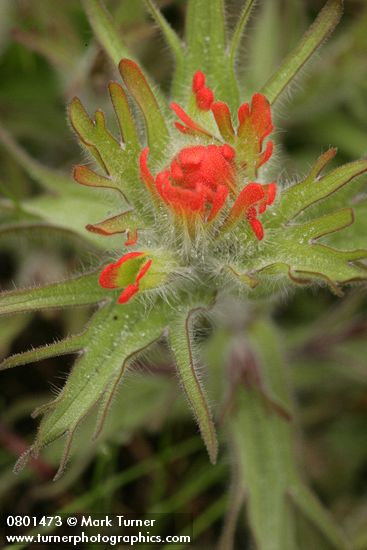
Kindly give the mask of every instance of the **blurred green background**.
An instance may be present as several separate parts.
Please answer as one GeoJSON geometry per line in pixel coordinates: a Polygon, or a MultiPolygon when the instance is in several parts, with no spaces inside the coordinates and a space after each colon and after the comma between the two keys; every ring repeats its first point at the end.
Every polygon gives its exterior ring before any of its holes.
{"type": "MultiPolygon", "coordinates": [[[[126,391],[119,393],[100,441],[90,444],[88,428],[93,419],[88,419],[79,430],[74,457],[63,478],[53,484],[50,480],[58,461],[60,444],[53,445],[16,477],[12,472],[14,461],[30,442],[38,424],[29,415],[36,406],[46,401],[63,383],[73,359],[66,356],[1,373],[0,419],[0,512],[13,514],[54,513],[61,510],[117,513],[184,512],[195,516],[196,549],[214,548],[220,534],[228,499],[229,459],[223,452],[218,466],[211,466],[174,377],[172,365],[141,365],[130,375],[126,391]]],[[[345,528],[356,550],[367,550],[367,449],[366,288],[349,289],[343,299],[333,297],[327,289],[301,290],[276,302],[273,315],[280,329],[297,407],[299,464],[313,489],[345,528]]],[[[0,0],[0,125],[35,159],[47,166],[70,174],[73,166],[82,156],[66,120],[66,103],[77,94],[89,109],[102,108],[110,113],[106,88],[108,81],[117,77],[117,71],[96,42],[79,1],[0,0]]],[[[338,147],[337,164],[367,155],[367,6],[365,0],[346,0],[344,19],[275,110],[277,145],[276,161],[272,171],[280,183],[303,175],[317,156],[331,145],[338,147]]],[[[28,226],[38,219],[23,206],[23,202],[42,193],[38,183],[28,174],[0,128],[0,186],[0,288],[4,290],[57,280],[81,267],[99,264],[98,253],[91,243],[68,231],[50,230],[40,225],[28,226]]],[[[286,53],[290,51],[324,4],[323,0],[264,0],[259,2],[243,42],[239,68],[246,96],[261,87],[286,53]]],[[[106,0],[106,4],[128,45],[167,93],[172,62],[155,25],[147,14],[142,1],[106,0]]],[[[0,356],[50,342],[82,327],[89,311],[80,307],[71,313],[55,311],[0,319],[0,356]]],[[[158,4],[173,27],[182,34],[186,0],[161,0],[158,4]]],[[[236,550],[251,548],[245,515],[236,537],[236,550]]],[[[231,0],[227,3],[230,22],[235,22],[243,2],[231,0]]],[[[359,230],[357,246],[367,246],[363,226],[359,230]]]]}

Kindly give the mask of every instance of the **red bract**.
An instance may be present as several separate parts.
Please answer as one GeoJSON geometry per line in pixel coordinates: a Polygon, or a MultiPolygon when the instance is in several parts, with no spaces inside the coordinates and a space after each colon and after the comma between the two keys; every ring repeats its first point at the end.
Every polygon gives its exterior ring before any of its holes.
{"type": "Polygon", "coordinates": [[[104,288],[113,289],[125,287],[117,301],[121,304],[128,302],[139,290],[139,283],[151,266],[152,260],[145,261],[145,254],[142,252],[132,252],[126,254],[120,258],[117,262],[107,265],[100,274],[99,281],[100,286],[104,288]]]}
{"type": "Polygon", "coordinates": [[[264,151],[262,151],[264,139],[272,132],[273,128],[269,103],[264,95],[257,93],[252,97],[251,108],[248,103],[242,104],[238,111],[239,128],[237,132],[238,138],[242,143],[244,152],[243,157],[246,165],[249,157],[255,158],[255,168],[258,168],[266,162],[271,156],[273,149],[273,142],[269,141],[264,151]]]}
{"type": "Polygon", "coordinates": [[[210,221],[214,219],[224,204],[229,191],[235,191],[235,168],[234,163],[235,151],[230,145],[226,144],[221,146],[211,145],[206,146],[200,145],[182,149],[173,160],[169,168],[161,172],[154,178],[150,172],[147,163],[148,148],[143,151],[140,158],[140,171],[142,179],[153,194],[158,195],[179,215],[187,215],[198,214],[205,220],[210,221]]]}

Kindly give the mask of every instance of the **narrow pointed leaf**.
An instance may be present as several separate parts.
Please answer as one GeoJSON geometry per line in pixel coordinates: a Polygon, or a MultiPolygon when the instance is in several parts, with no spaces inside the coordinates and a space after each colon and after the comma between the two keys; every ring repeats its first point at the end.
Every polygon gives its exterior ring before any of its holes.
{"type": "Polygon", "coordinates": [[[92,170],[86,166],[82,165],[79,165],[74,167],[73,175],[74,179],[79,183],[86,186],[93,187],[110,188],[115,189],[120,191],[120,187],[116,185],[115,181],[110,178],[101,175],[92,170]]]}
{"type": "Polygon", "coordinates": [[[315,167],[307,178],[301,182],[286,189],[282,194],[280,200],[281,207],[280,218],[287,221],[292,219],[309,206],[333,193],[353,179],[367,171],[367,160],[362,160],[349,163],[337,168],[319,179],[315,179],[315,172],[319,171],[320,163],[317,163],[315,167]]]}
{"type": "Polygon", "coordinates": [[[71,179],[67,176],[57,172],[42,165],[32,158],[28,154],[12,137],[4,128],[0,126],[0,143],[5,147],[7,151],[24,169],[28,174],[44,188],[50,191],[61,193],[65,188],[69,189],[73,186],[71,179]]]}
{"type": "Polygon", "coordinates": [[[99,272],[95,272],[64,281],[40,287],[11,291],[0,294],[0,315],[4,315],[18,312],[33,311],[50,308],[58,308],[91,304],[96,304],[107,298],[106,291],[99,286],[98,281],[99,272]]]}
{"type": "Polygon", "coordinates": [[[310,242],[323,236],[332,233],[348,226],[354,222],[353,211],[350,207],[318,218],[303,224],[299,224],[292,226],[288,226],[288,233],[290,238],[300,240],[303,242],[310,242]]]}
{"type": "Polygon", "coordinates": [[[69,105],[69,115],[71,123],[75,131],[85,145],[108,174],[119,180],[120,180],[123,173],[123,169],[126,162],[126,157],[125,152],[120,145],[106,128],[105,119],[103,114],[100,110],[95,113],[95,120],[91,119],[82,104],[78,98],[74,98],[69,105]]]}
{"type": "Polygon", "coordinates": [[[109,85],[109,91],[113,106],[115,111],[119,126],[122,140],[123,140],[126,146],[132,153],[140,151],[140,146],[134,119],[130,108],[126,94],[122,87],[116,82],[111,82],[109,85]]]}
{"type": "Polygon", "coordinates": [[[140,68],[135,62],[130,59],[122,59],[119,65],[120,72],[125,84],[141,110],[145,119],[148,145],[155,158],[160,158],[162,155],[162,150],[167,144],[169,140],[168,130],[163,116],[156,98],[140,68]]]}
{"type": "MultiPolygon", "coordinates": [[[[230,424],[237,453],[237,462],[241,479],[242,487],[246,489],[249,525],[257,547],[262,549],[283,550],[293,550],[299,547],[299,541],[307,540],[307,533],[298,531],[298,522],[293,507],[295,503],[297,508],[311,523],[309,529],[320,528],[326,544],[330,543],[341,550],[348,547],[336,523],[319,502],[316,507],[316,499],[312,494],[300,495],[303,482],[298,471],[298,461],[294,451],[295,428],[294,423],[285,419],[274,411],[270,410],[262,394],[262,388],[274,395],[277,400],[290,408],[290,396],[288,392],[285,369],[279,344],[280,339],[274,327],[265,320],[251,324],[247,335],[246,350],[250,349],[252,355],[244,370],[256,369],[257,373],[252,380],[260,380],[252,386],[248,384],[238,385],[236,400],[231,412],[230,424]]],[[[251,380],[250,373],[248,371],[245,380],[251,380]]]]}
{"type": "Polygon", "coordinates": [[[272,253],[273,261],[270,254],[259,260],[255,271],[250,273],[257,276],[284,273],[295,283],[305,283],[310,282],[310,279],[324,281],[330,286],[332,290],[339,294],[337,283],[348,283],[354,281],[367,279],[367,269],[361,265],[354,265],[353,262],[367,258],[367,250],[362,250],[342,251],[318,244],[309,244],[304,242],[290,241],[287,242],[280,240],[276,244],[276,254],[272,253]]]}
{"type": "Polygon", "coordinates": [[[128,212],[116,215],[116,216],[107,219],[95,224],[89,224],[85,227],[90,231],[104,235],[112,235],[118,233],[123,233],[128,232],[135,233],[138,229],[142,229],[143,227],[142,223],[134,211],[128,211],[128,212]]]}
{"type": "Polygon", "coordinates": [[[219,100],[227,102],[233,109],[239,106],[239,93],[233,67],[228,61],[224,6],[223,0],[189,0],[186,19],[186,36],[188,52],[187,65],[190,72],[188,79],[192,78],[192,74],[200,68],[208,77],[208,84],[214,88],[219,100]]]}
{"type": "MultiPolygon", "coordinates": [[[[287,489],[296,476],[296,463],[293,451],[293,428],[291,423],[267,407],[259,387],[246,388],[245,385],[239,384],[235,401],[231,412],[230,423],[235,445],[241,483],[247,494],[247,509],[249,524],[256,543],[256,547],[275,550],[293,550],[297,548],[296,537],[292,524],[292,516],[287,505],[287,489]]],[[[246,344],[254,355],[247,368],[251,369],[256,368],[263,387],[280,401],[286,403],[289,408],[290,399],[287,390],[283,361],[279,345],[279,340],[273,327],[264,322],[253,324],[250,330],[246,344]],[[256,367],[252,362],[256,359],[256,367]]]]}
{"type": "Polygon", "coordinates": [[[308,487],[304,483],[300,483],[289,488],[289,494],[293,502],[299,510],[302,513],[308,518],[310,522],[314,524],[330,543],[337,549],[344,550],[352,547],[346,537],[335,521],[308,487]]]}
{"type": "Polygon", "coordinates": [[[215,430],[210,411],[198,374],[193,355],[191,337],[192,328],[191,323],[190,314],[180,314],[170,326],[169,333],[169,344],[175,358],[177,368],[182,385],[193,411],[197,421],[211,460],[214,464],[216,462],[217,450],[218,445],[215,430]]]}
{"type": "Polygon", "coordinates": [[[112,404],[112,401],[117,391],[119,385],[125,373],[123,368],[120,368],[111,378],[109,382],[105,388],[100,399],[96,423],[94,430],[93,439],[96,439],[100,434],[105,424],[107,417],[109,411],[112,404]]]}
{"type": "Polygon", "coordinates": [[[284,90],[294,78],[314,52],[330,34],[338,23],[341,17],[343,9],[343,4],[342,0],[328,0],[316,19],[299,43],[293,52],[289,54],[271,78],[267,82],[264,86],[261,91],[268,99],[270,103],[274,103],[284,90]]]}
{"type": "Polygon", "coordinates": [[[119,63],[120,59],[131,55],[127,47],[122,39],[122,35],[115,26],[112,17],[106,9],[101,0],[82,0],[82,2],[90,24],[94,32],[100,43],[116,66],[119,63]]]}
{"type": "Polygon", "coordinates": [[[259,283],[258,279],[246,273],[239,273],[237,268],[233,266],[227,266],[226,271],[230,276],[232,278],[241,283],[243,283],[247,285],[251,288],[255,288],[259,283]]]}
{"type": "MultiPolygon", "coordinates": [[[[52,193],[39,195],[22,201],[21,210],[25,216],[38,219],[64,229],[73,231],[88,240],[101,247],[100,240],[85,231],[85,226],[92,217],[102,217],[107,205],[113,206],[112,199],[106,195],[104,205],[96,199],[94,193],[87,189],[79,188],[71,178],[55,170],[42,165],[30,157],[26,151],[17,143],[13,139],[4,129],[0,127],[0,141],[31,178],[35,180],[45,189],[52,193]]],[[[91,178],[92,174],[87,168],[79,167],[77,173],[83,178],[91,178]]],[[[102,176],[94,175],[94,182],[98,177],[100,184],[108,182],[102,181],[102,176]]],[[[111,181],[109,187],[120,188],[111,181]]],[[[83,183],[88,184],[83,179],[83,183]]]]}
{"type": "MultiPolygon", "coordinates": [[[[70,438],[81,420],[102,397],[105,391],[112,388],[110,384],[125,373],[131,359],[138,353],[160,337],[169,321],[169,310],[163,303],[157,304],[147,313],[143,304],[137,300],[123,306],[116,304],[107,305],[101,309],[93,316],[83,337],[85,348],[84,352],[77,361],[64,387],[55,400],[44,407],[41,412],[46,413],[42,420],[34,447],[37,450],[67,432],[70,438]]],[[[64,462],[68,459],[66,454],[64,462]]]]}
{"type": "Polygon", "coordinates": [[[175,70],[172,86],[172,94],[175,98],[184,82],[185,60],[185,53],[183,45],[179,37],[167,21],[155,4],[153,0],[145,0],[145,2],[154,19],[158,25],[174,58],[175,70]]]}
{"type": "MultiPolygon", "coordinates": [[[[115,247],[119,244],[118,241],[104,239],[95,234],[89,233],[85,230],[86,225],[92,220],[101,218],[105,213],[107,208],[114,210],[116,201],[106,195],[103,203],[94,197],[87,193],[87,197],[80,196],[73,194],[69,195],[65,193],[62,197],[44,194],[23,201],[22,206],[25,212],[31,215],[36,216],[46,223],[67,231],[71,230],[82,238],[90,241],[95,245],[103,249],[110,249],[115,247]]],[[[80,191],[86,191],[90,192],[90,190],[81,188],[80,191]]],[[[77,185],[75,184],[76,189],[79,190],[77,185]]]]}
{"type": "Polygon", "coordinates": [[[85,146],[107,174],[108,178],[91,173],[88,169],[77,168],[75,175],[77,182],[80,178],[82,184],[93,186],[111,187],[118,190],[122,193],[129,205],[137,208],[142,216],[146,215],[146,190],[139,177],[138,170],[138,154],[140,147],[133,117],[129,107],[125,93],[117,83],[111,83],[109,88],[112,102],[114,107],[120,129],[124,139],[124,143],[118,141],[110,132],[107,127],[104,113],[100,110],[96,111],[94,119],[90,118],[80,100],[76,97],[70,102],[68,110],[71,123],[81,142],[85,146]]]}
{"type": "Polygon", "coordinates": [[[236,60],[242,36],[250,17],[253,8],[256,0],[247,0],[243,8],[242,12],[235,28],[231,39],[230,48],[230,52],[229,59],[234,67],[236,60]]]}
{"type": "Polygon", "coordinates": [[[26,364],[61,355],[74,353],[82,349],[83,345],[83,335],[77,335],[66,339],[59,341],[24,352],[13,355],[5,359],[0,365],[0,370],[2,370],[26,364]]]}

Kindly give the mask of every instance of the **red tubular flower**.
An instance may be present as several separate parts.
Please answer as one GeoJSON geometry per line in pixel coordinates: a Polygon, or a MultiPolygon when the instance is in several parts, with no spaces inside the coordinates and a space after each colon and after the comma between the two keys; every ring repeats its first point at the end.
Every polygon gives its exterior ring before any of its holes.
{"type": "Polygon", "coordinates": [[[213,137],[211,133],[206,130],[192,119],[179,105],[175,103],[171,103],[171,108],[184,124],[178,123],[180,122],[175,122],[175,126],[181,133],[186,134],[199,135],[203,135],[209,137],[213,137]]]}
{"type": "Polygon", "coordinates": [[[205,86],[206,81],[206,77],[201,71],[197,71],[194,75],[192,84],[192,88],[194,95],[195,93],[196,104],[199,109],[205,111],[209,111],[214,100],[214,95],[211,89],[205,86]]]}
{"type": "Polygon", "coordinates": [[[99,283],[101,287],[111,289],[121,288],[125,287],[117,301],[121,304],[128,302],[139,290],[140,282],[151,266],[152,262],[151,258],[145,261],[146,254],[142,252],[130,252],[121,257],[117,262],[107,265],[100,274],[99,283]]]}
{"type": "Polygon", "coordinates": [[[158,192],[161,198],[178,214],[198,214],[208,221],[213,220],[225,203],[228,193],[235,190],[235,175],[234,164],[235,150],[230,146],[226,144],[222,146],[212,145],[204,146],[200,145],[182,149],[171,163],[170,168],[161,172],[154,178],[151,174],[147,165],[147,149],[143,150],[140,159],[140,176],[150,190],[154,193],[158,192]],[[152,182],[154,182],[155,187],[152,191],[152,182]]]}
{"type": "Polygon", "coordinates": [[[224,140],[231,143],[233,142],[235,134],[231,119],[231,116],[229,108],[227,104],[218,100],[217,102],[213,103],[211,109],[215,119],[218,128],[224,140]]]}
{"type": "MultiPolygon", "coordinates": [[[[233,126],[230,110],[227,104],[221,101],[214,101],[214,94],[206,85],[206,77],[200,70],[193,75],[192,89],[197,109],[208,113],[202,113],[201,120],[213,117],[221,137],[225,143],[221,145],[197,145],[182,149],[167,168],[154,177],[150,172],[147,163],[148,148],[142,151],[140,159],[140,175],[155,199],[159,197],[174,210],[176,214],[188,218],[195,214],[200,215],[202,219],[208,222],[214,220],[223,207],[230,192],[235,201],[221,229],[226,230],[241,219],[242,215],[247,219],[259,241],[264,237],[263,227],[257,216],[263,213],[269,205],[273,203],[276,193],[276,184],[272,183],[267,185],[251,182],[236,196],[236,167],[245,170],[248,180],[256,177],[258,168],[270,158],[274,145],[270,140],[263,150],[263,142],[273,129],[269,102],[264,95],[257,93],[252,98],[251,105],[244,103],[238,109],[239,125],[236,132],[233,126]]],[[[208,139],[220,144],[218,138],[188,115],[180,105],[172,102],[171,107],[181,122],[175,122],[176,128],[182,133],[208,139]]]]}
{"type": "MultiPolygon", "coordinates": [[[[266,97],[259,93],[254,94],[251,101],[251,106],[247,103],[242,104],[238,110],[239,125],[236,133],[233,127],[230,110],[227,104],[221,101],[214,101],[213,91],[205,86],[206,78],[202,71],[197,71],[194,75],[192,83],[192,89],[195,99],[197,108],[202,111],[211,111],[213,115],[221,137],[228,143],[235,146],[241,166],[247,169],[249,177],[254,177],[261,166],[270,159],[273,151],[273,142],[269,141],[263,150],[263,142],[273,129],[270,106],[266,97]]],[[[176,127],[181,133],[199,136],[206,136],[216,140],[217,138],[194,120],[177,103],[172,103],[171,107],[182,122],[175,122],[176,127]]]]}
{"type": "Polygon", "coordinates": [[[262,240],[264,236],[264,229],[257,215],[265,212],[267,206],[271,205],[274,202],[276,194],[276,187],[275,183],[264,185],[257,183],[251,182],[240,192],[223,226],[223,229],[227,230],[240,220],[242,214],[244,214],[258,240],[262,240]]]}

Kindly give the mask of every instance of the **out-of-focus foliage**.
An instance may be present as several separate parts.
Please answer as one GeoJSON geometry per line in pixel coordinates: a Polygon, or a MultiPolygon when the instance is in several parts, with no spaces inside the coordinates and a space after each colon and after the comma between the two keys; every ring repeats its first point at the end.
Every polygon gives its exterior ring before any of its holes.
{"type": "MultiPolygon", "coordinates": [[[[109,201],[111,214],[116,213],[112,195],[103,191],[103,206],[97,196],[72,184],[71,169],[79,154],[66,122],[65,103],[77,94],[89,109],[102,107],[111,121],[112,115],[105,91],[106,82],[118,74],[111,61],[92,34],[81,3],[69,0],[55,4],[33,0],[2,0],[0,7],[0,121],[2,126],[0,156],[0,280],[2,289],[48,283],[99,264],[99,238],[80,229],[86,224],[79,220],[86,200],[95,213],[94,222],[105,217],[105,204],[109,201]],[[51,209],[56,200],[62,214],[57,219],[51,209]],[[29,154],[19,153],[13,139],[29,154]]],[[[15,512],[6,502],[17,502],[17,512],[95,511],[108,512],[190,511],[195,514],[196,548],[213,548],[224,522],[223,550],[233,537],[230,515],[242,514],[243,487],[227,495],[229,468],[222,464],[209,467],[198,438],[192,438],[192,425],[172,374],[171,358],[162,349],[145,365],[137,364],[115,399],[98,446],[88,437],[97,417],[91,417],[79,427],[73,448],[74,460],[63,478],[52,484],[50,478],[57,468],[60,445],[55,444],[16,477],[11,473],[15,457],[25,450],[35,426],[28,419],[30,412],[50,398],[50,393],[61,386],[72,361],[69,356],[41,361],[36,365],[2,373],[0,441],[0,497],[2,512],[15,512]]],[[[366,291],[349,292],[338,300],[325,291],[310,289],[273,306],[281,350],[287,361],[287,372],[294,388],[296,414],[293,427],[298,439],[298,458],[310,483],[344,529],[355,550],[367,549],[366,510],[367,444],[365,430],[367,412],[366,335],[366,291]]],[[[276,124],[285,130],[277,134],[278,150],[276,173],[305,175],[314,159],[331,144],[339,149],[339,163],[367,155],[367,32],[367,8],[363,0],[346,1],[344,18],[336,32],[276,106],[276,124]]],[[[249,94],[265,84],[274,68],[293,47],[323,5],[323,1],[268,0],[259,3],[244,37],[237,63],[249,94]]],[[[166,91],[172,63],[157,30],[142,1],[122,2],[105,1],[123,40],[166,91]]],[[[0,352],[3,356],[47,343],[81,330],[92,311],[86,306],[72,312],[43,312],[31,317],[22,313],[0,322],[0,352]]],[[[210,392],[215,395],[219,384],[226,384],[230,395],[231,350],[224,346],[227,339],[221,334],[207,345],[210,392]],[[228,367],[224,376],[219,359],[228,367]]],[[[356,223],[342,234],[330,235],[327,243],[346,249],[351,238],[355,247],[366,247],[365,178],[349,191],[355,196],[356,223]]],[[[169,22],[181,34],[186,1],[159,1],[169,22]]],[[[232,317],[236,350],[243,347],[246,324],[242,315],[232,317]]],[[[250,536],[242,521],[234,542],[235,550],[250,548],[250,536]]],[[[315,528],[314,538],[306,540],[306,548],[333,548],[315,528]]],[[[237,21],[242,2],[229,1],[229,21],[237,21]]],[[[283,414],[284,404],[265,393],[269,408],[283,414]]],[[[349,198],[348,191],[339,191],[331,206],[342,207],[349,198]]],[[[257,458],[243,454],[246,469],[257,458]]],[[[299,519],[302,528],[311,536],[307,520],[299,519]]],[[[251,338],[261,338],[261,328],[251,338]]],[[[231,468],[236,488],[236,468],[231,468]]]]}

